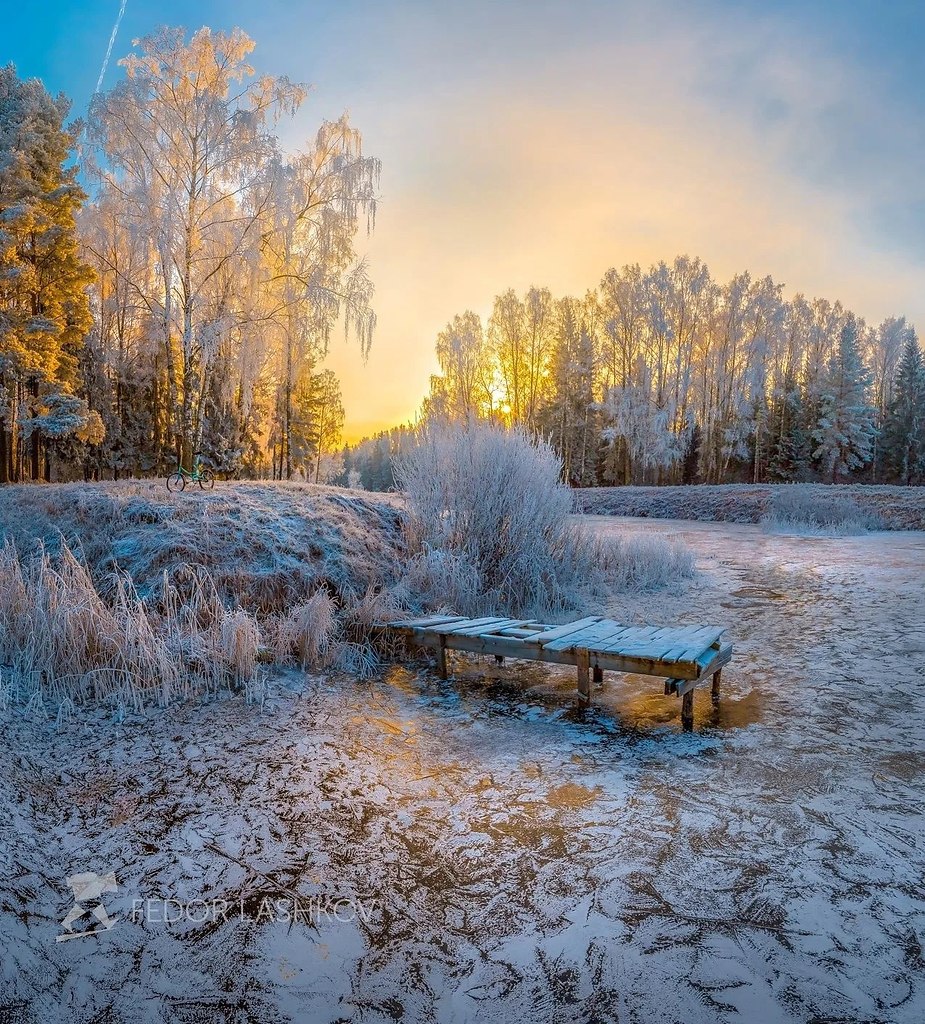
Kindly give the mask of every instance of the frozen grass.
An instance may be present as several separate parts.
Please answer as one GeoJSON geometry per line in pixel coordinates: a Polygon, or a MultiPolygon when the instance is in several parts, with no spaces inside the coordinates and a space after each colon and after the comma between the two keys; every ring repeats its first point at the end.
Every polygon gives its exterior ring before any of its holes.
{"type": "Polygon", "coordinates": [[[691,557],[683,548],[658,538],[601,537],[570,518],[571,493],[558,482],[558,465],[552,452],[522,436],[480,429],[471,435],[430,435],[403,467],[412,490],[409,516],[400,497],[358,495],[312,485],[224,485],[212,493],[169,494],[159,482],[13,487],[0,490],[0,522],[6,539],[0,553],[0,705],[26,705],[38,714],[68,716],[79,706],[99,702],[124,710],[211,695],[227,688],[262,702],[269,663],[368,676],[392,653],[370,627],[409,612],[449,608],[464,614],[507,611],[552,616],[597,610],[614,590],[635,591],[664,587],[692,573],[691,557]]]}
{"type": "Polygon", "coordinates": [[[154,482],[98,486],[16,487],[0,491],[0,520],[7,538],[0,554],[0,703],[21,703],[43,712],[98,701],[128,710],[233,689],[262,700],[264,661],[369,674],[377,665],[369,641],[369,627],[381,611],[395,609],[402,546],[401,515],[395,505],[312,487],[235,485],[210,494],[170,495],[154,482]]]}
{"type": "Polygon", "coordinates": [[[796,484],[777,488],[772,493],[768,511],[762,521],[762,525],[771,532],[795,533],[818,536],[839,536],[856,535],[882,528],[882,521],[873,513],[862,509],[851,495],[836,489],[823,489],[806,485],[796,484]]]}
{"type": "Polygon", "coordinates": [[[553,449],[518,430],[507,431],[480,424],[464,429],[436,425],[421,431],[417,445],[396,464],[396,477],[408,496],[408,542],[413,555],[408,570],[409,587],[425,596],[425,604],[441,604],[464,615],[503,611],[515,615],[554,616],[587,608],[612,587],[642,589],[663,585],[670,579],[692,574],[691,557],[678,547],[654,538],[643,543],[595,537],[569,518],[573,493],[560,482],[561,466],[553,449]]]}
{"type": "Polygon", "coordinates": [[[925,487],[908,487],[884,485],[777,484],[773,485],[724,484],[710,485],[647,487],[634,486],[580,489],[574,492],[576,511],[587,514],[700,521],[758,524],[767,517],[775,495],[800,487],[806,494],[816,494],[823,503],[832,494],[848,495],[864,513],[869,513],[882,523],[877,529],[896,530],[925,530],[925,487]]]}

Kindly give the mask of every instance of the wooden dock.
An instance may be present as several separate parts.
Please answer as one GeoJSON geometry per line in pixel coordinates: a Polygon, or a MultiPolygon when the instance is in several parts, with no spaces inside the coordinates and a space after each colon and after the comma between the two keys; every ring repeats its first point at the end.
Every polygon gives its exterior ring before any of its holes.
{"type": "Polygon", "coordinates": [[[718,700],[722,667],[732,659],[732,644],[722,642],[723,628],[711,626],[664,627],[629,625],[599,617],[586,617],[566,624],[552,625],[530,620],[496,617],[469,618],[460,616],[434,615],[428,617],[393,621],[379,627],[418,646],[434,650],[441,678],[447,678],[447,650],[493,655],[500,663],[505,657],[577,666],[579,702],[591,702],[591,682],[602,683],[605,670],[654,676],[664,679],[664,693],[682,697],[681,719],[684,729],[692,729],[694,688],[710,677],[712,698],[718,700]]]}

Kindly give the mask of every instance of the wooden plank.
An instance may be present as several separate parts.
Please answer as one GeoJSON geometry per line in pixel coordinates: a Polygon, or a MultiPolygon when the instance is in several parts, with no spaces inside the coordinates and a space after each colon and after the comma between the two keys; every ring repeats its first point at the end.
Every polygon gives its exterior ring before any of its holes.
{"type": "Polygon", "coordinates": [[[590,650],[596,650],[598,646],[614,635],[627,627],[609,619],[603,619],[577,632],[545,643],[544,646],[553,649],[566,650],[572,647],[584,647],[590,650]]]}
{"type": "Polygon", "coordinates": [[[698,678],[714,673],[732,660],[733,650],[733,644],[727,643],[718,651],[711,649],[705,652],[694,663],[698,670],[698,678]]]}
{"type": "Polygon", "coordinates": [[[522,620],[516,619],[501,619],[491,624],[473,625],[469,624],[465,624],[449,631],[448,635],[491,635],[501,628],[519,625],[522,620]]]}
{"type": "Polygon", "coordinates": [[[531,637],[536,636],[539,631],[535,629],[530,629],[522,627],[518,628],[509,628],[505,627],[494,632],[501,636],[510,636],[525,639],[531,637]]]}
{"type": "Polygon", "coordinates": [[[623,631],[598,647],[598,651],[624,651],[649,641],[660,632],[663,628],[651,626],[633,626],[627,628],[623,631]]]}
{"type": "Polygon", "coordinates": [[[600,621],[600,617],[588,617],[569,623],[558,626],[539,634],[529,642],[536,643],[543,647],[547,642],[569,635],[595,623],[600,621]]]}
{"type": "Polygon", "coordinates": [[[460,622],[466,619],[462,616],[447,616],[436,615],[423,618],[404,620],[398,620],[390,622],[387,625],[393,628],[414,628],[454,622],[460,622]]]}
{"type": "Polygon", "coordinates": [[[673,645],[672,631],[666,628],[646,627],[637,628],[632,631],[620,635],[601,647],[601,651],[612,651],[626,657],[644,658],[661,661],[663,656],[673,645]]]}
{"type": "Polygon", "coordinates": [[[709,627],[698,627],[697,630],[679,636],[677,645],[671,648],[664,657],[664,661],[694,660],[722,636],[725,631],[725,628],[709,627]]]}
{"type": "Polygon", "coordinates": [[[466,619],[456,623],[448,623],[445,628],[439,624],[435,627],[427,627],[435,630],[438,632],[448,635],[465,631],[470,635],[469,630],[487,629],[494,624],[500,624],[513,621],[502,617],[492,616],[486,616],[480,618],[466,619]]]}

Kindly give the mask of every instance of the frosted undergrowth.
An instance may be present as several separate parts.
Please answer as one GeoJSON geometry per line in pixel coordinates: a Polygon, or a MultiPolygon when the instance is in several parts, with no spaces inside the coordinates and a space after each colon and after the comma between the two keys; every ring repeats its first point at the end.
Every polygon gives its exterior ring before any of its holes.
{"type": "Polygon", "coordinates": [[[776,532],[796,533],[808,536],[838,536],[857,535],[882,528],[882,521],[875,513],[863,510],[853,496],[838,489],[827,489],[805,485],[794,484],[790,486],[777,488],[772,492],[768,510],[761,522],[765,529],[776,532]]]}

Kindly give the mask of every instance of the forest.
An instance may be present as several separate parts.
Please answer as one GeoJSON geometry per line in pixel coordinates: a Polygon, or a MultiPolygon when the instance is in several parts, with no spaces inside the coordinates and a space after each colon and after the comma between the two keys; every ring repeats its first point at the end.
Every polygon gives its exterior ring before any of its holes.
{"type": "Polygon", "coordinates": [[[324,479],[340,440],[343,412],[338,379],[321,364],[334,328],[345,330],[366,348],[375,323],[367,268],[353,248],[356,234],[374,225],[379,161],[363,153],[361,136],[345,117],[323,123],[303,150],[284,154],[276,132],[281,118],[294,115],[307,89],[284,78],[256,74],[247,59],[255,43],[238,28],[225,35],[203,28],[187,39],[182,29],[166,29],[138,41],[137,52],[122,61],[126,76],[110,91],[94,95],[86,124],[66,125],[69,101],[49,95],[39,80],[20,81],[11,65],[0,72],[0,481],[159,475],[201,452],[220,473],[324,479]]]}
{"type": "MultiPolygon", "coordinates": [[[[552,442],[572,486],[789,481],[922,483],[925,478],[925,369],[916,331],[903,317],[892,317],[873,327],[837,302],[796,295],[787,301],[781,284],[743,272],[725,283],[715,282],[702,260],[683,256],[643,269],[637,264],[608,270],[597,287],[581,297],[555,298],[547,288],[532,288],[520,297],[513,289],[496,296],[487,324],[472,310],[454,317],[435,342],[441,373],[433,377],[421,416],[515,424],[552,442]]],[[[344,453],[345,476],[374,490],[392,487],[390,458],[413,442],[413,431],[400,428],[367,440],[344,453]]]]}
{"type": "MultiPolygon", "coordinates": [[[[0,482],[159,476],[199,455],[225,477],[304,479],[386,491],[395,485],[390,460],[414,442],[412,424],[342,448],[344,413],[339,381],[323,362],[333,333],[342,331],[368,352],[376,325],[371,275],[356,240],[374,228],[381,167],[346,116],[323,123],[302,150],[284,152],[279,123],[299,110],[307,89],[284,78],[257,74],[248,62],[254,43],[245,33],[164,29],[139,41],[114,89],[94,95],[86,123],[67,124],[69,102],[7,66],[0,79],[0,482]]],[[[610,270],[585,295],[556,297],[547,287],[497,294],[487,322],[471,309],[453,317],[435,341],[439,369],[420,408],[419,421],[488,422],[519,427],[552,443],[572,486],[787,481],[922,483],[925,478],[925,367],[915,328],[900,315],[873,326],[837,301],[784,294],[784,285],[744,272],[718,282],[701,259],[683,256],[643,269],[638,263],[610,270]]]]}

